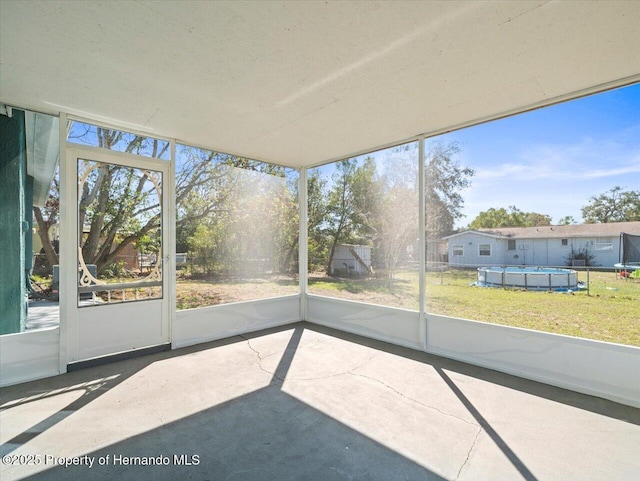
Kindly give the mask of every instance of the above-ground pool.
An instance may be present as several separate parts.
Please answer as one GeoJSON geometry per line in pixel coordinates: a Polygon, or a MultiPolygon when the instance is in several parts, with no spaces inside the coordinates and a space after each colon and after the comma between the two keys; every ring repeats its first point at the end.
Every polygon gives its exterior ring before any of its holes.
{"type": "Polygon", "coordinates": [[[475,285],[489,287],[499,287],[522,288],[530,290],[573,290],[579,288],[576,271],[569,269],[537,267],[482,267],[478,269],[478,280],[475,285]]]}
{"type": "Polygon", "coordinates": [[[617,269],[629,271],[633,271],[639,269],[640,269],[640,262],[628,262],[624,264],[622,263],[617,263],[613,266],[617,269]]]}

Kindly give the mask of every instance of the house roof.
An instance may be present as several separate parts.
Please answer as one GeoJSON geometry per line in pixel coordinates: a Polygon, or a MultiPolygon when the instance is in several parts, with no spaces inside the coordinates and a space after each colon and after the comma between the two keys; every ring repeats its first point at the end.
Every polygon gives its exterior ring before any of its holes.
{"type": "Polygon", "coordinates": [[[515,239],[554,238],[597,237],[617,237],[621,232],[640,235],[640,222],[621,222],[617,223],[579,224],[571,225],[528,227],[505,227],[489,229],[466,230],[443,238],[448,239],[472,233],[499,238],[515,239]]]}
{"type": "Polygon", "coordinates": [[[25,129],[27,160],[27,173],[34,178],[33,191],[33,205],[40,207],[45,205],[58,163],[59,151],[59,118],[48,115],[31,112],[25,112],[25,129]]]}
{"type": "Polygon", "coordinates": [[[174,138],[186,143],[293,167],[310,166],[399,143],[421,134],[429,135],[640,81],[640,2],[618,1],[545,2],[541,0],[501,1],[357,2],[325,1],[141,1],[122,2],[53,0],[44,2],[0,1],[0,102],[52,113],[63,112],[132,131],[174,138]]]}

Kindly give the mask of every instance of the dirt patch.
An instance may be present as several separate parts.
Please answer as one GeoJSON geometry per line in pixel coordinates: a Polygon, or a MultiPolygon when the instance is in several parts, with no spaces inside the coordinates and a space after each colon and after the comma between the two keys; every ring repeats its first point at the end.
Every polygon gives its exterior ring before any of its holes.
{"type": "Polygon", "coordinates": [[[225,282],[215,282],[204,280],[178,280],[176,287],[176,304],[178,309],[187,309],[222,304],[299,294],[299,288],[297,280],[284,277],[281,278],[261,279],[250,279],[241,281],[225,282]]]}

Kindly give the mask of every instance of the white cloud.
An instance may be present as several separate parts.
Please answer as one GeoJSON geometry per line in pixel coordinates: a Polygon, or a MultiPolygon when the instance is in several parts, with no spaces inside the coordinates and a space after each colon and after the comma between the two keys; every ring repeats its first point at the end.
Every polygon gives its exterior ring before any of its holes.
{"type": "Polygon", "coordinates": [[[529,146],[527,149],[513,155],[516,160],[493,165],[472,165],[476,170],[475,180],[484,181],[507,179],[513,181],[531,181],[548,179],[556,181],[571,180],[586,180],[627,175],[640,173],[640,146],[625,144],[609,140],[596,142],[587,137],[581,143],[562,145],[545,145],[529,146]]]}
{"type": "Polygon", "coordinates": [[[590,197],[605,192],[617,184],[626,189],[640,189],[640,147],[636,141],[619,142],[611,139],[595,141],[591,138],[585,138],[579,143],[560,145],[544,145],[526,146],[519,152],[513,152],[509,161],[494,164],[470,163],[476,170],[471,187],[464,193],[466,217],[458,222],[459,226],[468,224],[481,212],[493,207],[498,208],[513,205],[524,211],[533,211],[550,215],[555,223],[568,214],[577,220],[581,220],[581,208],[588,204],[590,197]]]}
{"type": "Polygon", "coordinates": [[[631,174],[640,174],[640,157],[639,155],[632,165],[624,166],[616,167],[618,168],[599,169],[587,172],[584,176],[587,179],[595,179],[599,178],[619,176],[631,174]]]}

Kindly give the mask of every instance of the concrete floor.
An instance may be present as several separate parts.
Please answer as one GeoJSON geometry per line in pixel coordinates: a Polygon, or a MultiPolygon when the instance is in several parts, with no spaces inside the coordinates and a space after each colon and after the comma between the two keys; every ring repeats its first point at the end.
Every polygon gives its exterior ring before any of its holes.
{"type": "Polygon", "coordinates": [[[0,478],[4,481],[17,479],[122,480],[156,479],[231,480],[589,480],[637,480],[640,472],[640,410],[480,368],[303,323],[88,369],[0,390],[0,440],[4,463],[0,478]],[[85,465],[64,467],[56,465],[60,456],[85,465]],[[159,466],[125,465],[126,461],[167,463],[159,466]]]}
{"type": "Polygon", "coordinates": [[[59,326],[59,302],[44,300],[31,300],[30,298],[28,307],[26,325],[26,330],[30,330],[54,327],[59,326]]]}

